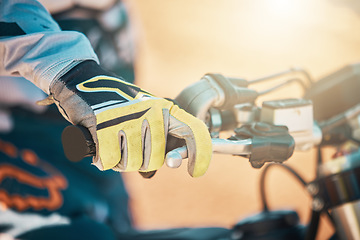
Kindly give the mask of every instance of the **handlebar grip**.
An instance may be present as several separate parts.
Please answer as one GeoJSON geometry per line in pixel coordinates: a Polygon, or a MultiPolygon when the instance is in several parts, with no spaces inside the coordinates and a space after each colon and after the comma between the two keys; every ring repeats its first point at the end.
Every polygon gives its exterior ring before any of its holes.
{"type": "Polygon", "coordinates": [[[70,125],[65,128],[62,133],[62,143],[65,155],[70,161],[77,162],[88,156],[96,156],[96,147],[91,135],[88,129],[82,126],[78,125],[79,126],[70,125]]]}

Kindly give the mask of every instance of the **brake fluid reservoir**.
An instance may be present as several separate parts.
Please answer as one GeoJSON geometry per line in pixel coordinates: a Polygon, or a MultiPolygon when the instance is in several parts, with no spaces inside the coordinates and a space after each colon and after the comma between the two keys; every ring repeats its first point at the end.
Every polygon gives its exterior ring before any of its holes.
{"type": "Polygon", "coordinates": [[[286,125],[290,132],[308,131],[312,131],[313,121],[313,112],[312,103],[310,100],[300,99],[283,99],[285,100],[265,101],[262,106],[261,117],[261,121],[267,122],[276,125],[286,125]]]}
{"type": "Polygon", "coordinates": [[[308,150],[316,144],[320,143],[322,136],[320,128],[314,123],[313,116],[313,108],[311,100],[301,99],[281,99],[283,100],[267,101],[263,102],[260,117],[260,121],[270,123],[276,125],[283,125],[288,127],[289,132],[293,137],[295,141],[295,149],[304,151],[308,150]]]}

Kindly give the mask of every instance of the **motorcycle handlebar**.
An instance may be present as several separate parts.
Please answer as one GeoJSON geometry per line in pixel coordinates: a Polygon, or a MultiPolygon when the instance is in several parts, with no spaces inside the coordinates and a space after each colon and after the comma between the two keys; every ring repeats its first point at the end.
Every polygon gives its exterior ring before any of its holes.
{"type": "MultiPolygon", "coordinates": [[[[94,142],[88,129],[82,126],[78,126],[70,125],[65,128],[62,134],[62,142],[64,151],[67,158],[71,161],[75,162],[79,161],[85,157],[92,156],[96,156],[96,147],[94,142]]],[[[251,139],[236,140],[218,139],[212,139],[213,149],[213,153],[219,153],[228,154],[241,155],[245,156],[251,154],[251,139]]],[[[186,147],[182,147],[173,150],[169,152],[166,156],[166,162],[169,167],[176,167],[180,166],[182,159],[187,158],[187,151],[186,147]]]]}

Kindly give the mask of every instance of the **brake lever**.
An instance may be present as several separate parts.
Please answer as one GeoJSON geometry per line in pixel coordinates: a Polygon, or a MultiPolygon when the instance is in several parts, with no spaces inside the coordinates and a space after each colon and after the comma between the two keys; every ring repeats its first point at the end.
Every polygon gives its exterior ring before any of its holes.
{"type": "MultiPolygon", "coordinates": [[[[212,139],[213,152],[215,153],[230,154],[248,157],[252,167],[256,168],[260,168],[267,162],[273,162],[282,163],[291,157],[294,151],[295,143],[294,138],[289,133],[287,127],[283,126],[276,126],[271,124],[260,122],[256,122],[251,124],[246,124],[239,128],[235,129],[235,135],[228,139],[212,139]]],[[[182,162],[182,160],[188,157],[186,146],[177,148],[167,153],[165,159],[168,166],[172,168],[176,168],[180,166],[182,162]]]]}
{"type": "MultiPolygon", "coordinates": [[[[212,149],[213,153],[225,154],[229,154],[241,156],[247,156],[251,154],[252,141],[251,139],[233,140],[214,138],[212,140],[212,149]]],[[[177,168],[181,166],[183,160],[188,158],[188,154],[187,147],[183,146],[172,150],[167,153],[165,159],[166,165],[171,168],[177,168]]]]}

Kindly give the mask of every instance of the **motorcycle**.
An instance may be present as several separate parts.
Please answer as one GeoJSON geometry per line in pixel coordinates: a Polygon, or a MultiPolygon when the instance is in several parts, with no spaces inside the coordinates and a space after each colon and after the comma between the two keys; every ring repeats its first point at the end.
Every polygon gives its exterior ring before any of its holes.
{"type": "MultiPolygon", "coordinates": [[[[218,74],[207,74],[200,80],[184,89],[175,99],[178,105],[206,123],[212,138],[213,152],[223,154],[230,154],[248,158],[252,168],[264,168],[260,180],[260,190],[263,209],[262,212],[238,222],[231,230],[231,239],[236,240],[259,239],[315,239],[321,215],[326,215],[334,226],[336,232],[331,239],[360,239],[360,93],[360,64],[353,64],[345,67],[315,82],[306,71],[300,68],[295,68],[250,81],[239,78],[231,78],[218,74]],[[269,169],[274,167],[280,167],[290,172],[297,178],[312,198],[311,221],[306,225],[301,225],[296,211],[282,210],[275,211],[269,209],[265,192],[265,179],[269,169]],[[307,183],[293,168],[283,163],[291,157],[294,151],[306,151],[312,148],[317,148],[316,179],[307,183]],[[300,99],[281,99],[261,102],[261,107],[256,103],[259,97],[296,82],[304,89],[305,95],[300,99]],[[256,91],[249,87],[256,84],[281,79],[286,79],[265,91],[256,91]],[[322,149],[327,146],[337,147],[336,153],[330,161],[323,161],[322,149]],[[225,139],[219,137],[223,131],[232,131],[232,136],[225,139]],[[302,75],[295,79],[293,75],[302,75]]],[[[75,161],[95,154],[95,147],[88,130],[80,126],[69,126],[63,131],[62,140],[65,153],[70,160],[75,161]]],[[[173,168],[179,167],[187,156],[186,146],[170,150],[166,156],[166,164],[173,168]]],[[[149,179],[156,172],[140,173],[149,179]]]]}

